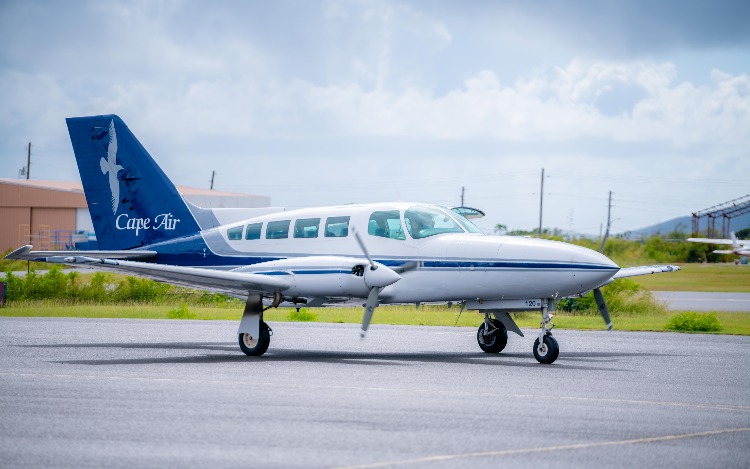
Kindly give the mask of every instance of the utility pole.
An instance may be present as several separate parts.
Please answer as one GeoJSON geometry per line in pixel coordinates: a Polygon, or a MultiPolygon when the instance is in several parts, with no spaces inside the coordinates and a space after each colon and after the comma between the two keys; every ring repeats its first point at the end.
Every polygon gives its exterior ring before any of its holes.
{"type": "Polygon", "coordinates": [[[464,207],[464,201],[465,187],[462,186],[461,195],[461,207],[464,207]]]}
{"type": "Polygon", "coordinates": [[[544,168],[542,168],[541,175],[540,201],[539,220],[539,235],[541,238],[542,234],[542,222],[543,206],[543,202],[544,180],[544,168]]]}
{"type": "Polygon", "coordinates": [[[30,162],[31,146],[31,142],[28,143],[27,157],[26,176],[26,180],[30,179],[30,162]]]}
{"type": "Polygon", "coordinates": [[[599,252],[602,253],[607,239],[609,235],[611,223],[611,217],[612,195],[612,191],[609,191],[608,204],[608,210],[606,230],[599,249],[599,252]]]}
{"type": "Polygon", "coordinates": [[[214,186],[214,181],[215,175],[216,173],[214,169],[212,172],[211,182],[210,185],[210,189],[213,190],[214,186]]]}

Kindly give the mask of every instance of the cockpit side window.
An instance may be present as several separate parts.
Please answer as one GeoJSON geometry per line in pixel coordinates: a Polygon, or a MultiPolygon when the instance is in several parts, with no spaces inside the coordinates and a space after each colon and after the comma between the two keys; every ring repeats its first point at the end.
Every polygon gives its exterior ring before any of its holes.
{"type": "Polygon", "coordinates": [[[348,235],[350,216],[340,216],[338,217],[331,217],[327,218],[325,226],[325,237],[347,237],[348,235]]]}
{"type": "Polygon", "coordinates": [[[445,233],[463,233],[464,231],[459,224],[452,219],[449,215],[434,207],[422,206],[418,207],[413,207],[405,211],[404,216],[407,229],[414,240],[445,233]]]}
{"type": "Polygon", "coordinates": [[[405,236],[402,225],[399,210],[394,210],[392,211],[376,211],[371,214],[368,224],[368,234],[375,236],[401,240],[405,240],[405,236]]]}
{"type": "Polygon", "coordinates": [[[294,228],[294,238],[317,238],[319,229],[320,222],[320,218],[310,218],[306,219],[300,219],[296,220],[294,228]]]}

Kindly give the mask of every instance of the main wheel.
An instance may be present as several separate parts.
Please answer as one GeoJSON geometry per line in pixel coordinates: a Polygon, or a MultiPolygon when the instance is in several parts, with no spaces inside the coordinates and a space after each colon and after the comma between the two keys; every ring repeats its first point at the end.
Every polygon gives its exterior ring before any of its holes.
{"type": "Polygon", "coordinates": [[[546,334],[541,345],[538,337],[535,341],[533,351],[535,357],[541,364],[551,364],[559,357],[559,345],[552,335],[546,334]]]}
{"type": "Polygon", "coordinates": [[[477,334],[477,341],[480,347],[484,352],[491,353],[498,353],[502,351],[507,344],[508,336],[507,330],[503,323],[497,320],[491,320],[491,327],[488,335],[485,331],[485,324],[480,325],[477,334]]]}
{"type": "Polygon", "coordinates": [[[244,353],[249,356],[259,356],[264,354],[268,349],[270,342],[270,329],[265,322],[261,321],[260,324],[260,337],[253,339],[251,339],[250,335],[246,333],[239,334],[239,346],[244,353]]]}

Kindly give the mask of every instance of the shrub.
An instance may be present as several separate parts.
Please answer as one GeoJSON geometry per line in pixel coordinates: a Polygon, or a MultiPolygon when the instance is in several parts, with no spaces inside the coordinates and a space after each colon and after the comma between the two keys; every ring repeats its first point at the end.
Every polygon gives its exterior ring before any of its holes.
{"type": "Polygon", "coordinates": [[[125,301],[152,302],[162,299],[172,288],[170,285],[159,283],[149,279],[128,276],[116,286],[112,294],[116,301],[125,301]]]}
{"type": "Polygon", "coordinates": [[[306,308],[302,308],[298,310],[293,310],[288,314],[287,319],[290,321],[308,322],[313,321],[317,321],[318,317],[315,313],[311,312],[306,308]]]}
{"type": "MultiPolygon", "coordinates": [[[[619,279],[601,289],[612,318],[624,313],[634,315],[661,313],[665,311],[662,304],[655,300],[651,292],[642,287],[631,279],[619,279]]],[[[593,293],[591,292],[582,298],[567,298],[560,300],[557,304],[557,310],[577,315],[599,315],[593,293]]]]}
{"type": "Polygon", "coordinates": [[[167,312],[167,319],[193,319],[197,316],[190,312],[186,304],[184,303],[179,306],[178,308],[172,309],[167,312]]]}
{"type": "Polygon", "coordinates": [[[693,312],[686,312],[674,316],[666,325],[665,329],[674,331],[691,332],[717,332],[722,329],[721,325],[715,313],[709,313],[701,314],[693,312]]]}

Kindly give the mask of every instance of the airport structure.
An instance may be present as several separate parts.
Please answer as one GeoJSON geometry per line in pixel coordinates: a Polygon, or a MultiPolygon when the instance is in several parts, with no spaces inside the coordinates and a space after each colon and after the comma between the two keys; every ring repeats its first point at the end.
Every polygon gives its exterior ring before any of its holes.
{"type": "Polygon", "coordinates": [[[693,234],[700,234],[700,229],[701,221],[705,218],[707,222],[705,236],[710,237],[730,238],[731,227],[731,219],[750,212],[750,194],[697,212],[692,213],[692,230],[693,234]],[[721,231],[717,232],[717,220],[721,220],[721,231]]]}
{"type": "MultiPolygon", "coordinates": [[[[98,249],[93,227],[81,181],[62,181],[11,179],[0,179],[0,252],[30,244],[39,250],[98,249]]],[[[181,186],[177,186],[178,191],[189,201],[200,207],[217,209],[226,208],[261,208],[270,206],[270,197],[181,186]]]]}

